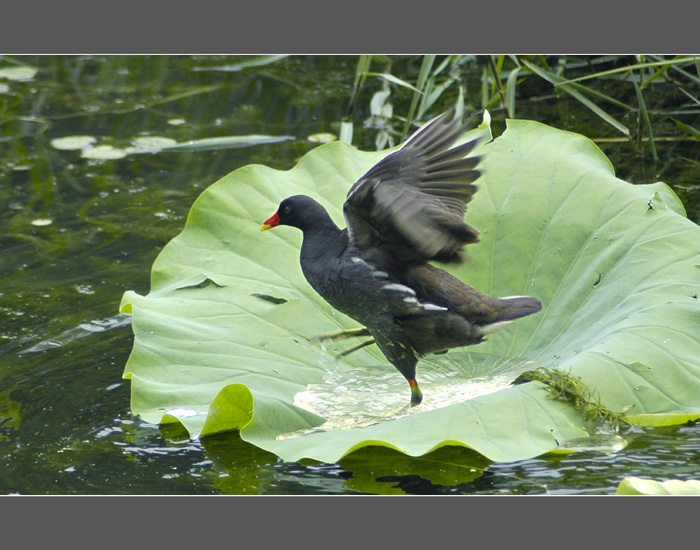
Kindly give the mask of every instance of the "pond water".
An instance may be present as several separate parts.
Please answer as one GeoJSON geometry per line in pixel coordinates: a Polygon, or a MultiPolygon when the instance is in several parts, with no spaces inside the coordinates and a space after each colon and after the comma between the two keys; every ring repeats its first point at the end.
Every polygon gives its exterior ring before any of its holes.
{"type": "MultiPolygon", "coordinates": [[[[0,69],[26,66],[25,73],[11,72],[0,77],[0,272],[0,493],[37,494],[612,494],[623,477],[635,475],[661,480],[700,478],[700,427],[696,425],[641,429],[625,436],[626,447],[616,435],[569,455],[550,455],[516,463],[495,464],[464,448],[447,448],[421,459],[411,459],[390,451],[356,453],[339,464],[287,463],[242,441],[235,432],[191,442],[182,429],[147,424],[129,412],[130,384],[121,377],[133,343],[129,317],[117,313],[124,290],[148,293],[151,264],[164,245],[181,231],[192,203],[207,186],[239,167],[256,162],[285,170],[316,145],[305,138],[318,132],[338,132],[338,123],[347,113],[358,58],[331,56],[289,57],[278,60],[215,56],[47,56],[0,58],[0,69]],[[160,137],[179,141],[254,134],[295,137],[291,140],[246,146],[139,154],[129,149],[139,137],[160,137]],[[90,146],[113,158],[93,158],[53,140],[83,135],[90,146]]],[[[622,178],[639,184],[662,179],[674,185],[694,222],[700,214],[700,157],[696,141],[660,141],[658,163],[640,155],[610,127],[569,97],[556,97],[548,85],[527,82],[516,115],[607,140],[599,142],[622,178]]],[[[360,125],[368,117],[371,94],[382,86],[379,82],[361,95],[354,109],[355,145],[367,150],[374,147],[375,130],[360,125]]],[[[477,98],[484,61],[475,58],[468,65],[477,98]]],[[[414,78],[420,61],[402,58],[407,78],[414,78]]],[[[401,113],[411,95],[397,96],[395,109],[401,113]]],[[[662,89],[655,98],[659,109],[669,93],[662,89]]]]}

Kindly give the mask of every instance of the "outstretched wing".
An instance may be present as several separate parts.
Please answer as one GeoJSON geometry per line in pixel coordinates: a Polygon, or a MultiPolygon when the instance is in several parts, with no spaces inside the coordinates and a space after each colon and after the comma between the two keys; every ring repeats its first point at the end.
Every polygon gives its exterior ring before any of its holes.
{"type": "Polygon", "coordinates": [[[473,184],[481,174],[476,168],[481,160],[479,156],[467,156],[476,145],[477,139],[455,146],[455,142],[473,125],[473,118],[465,123],[458,118],[452,121],[453,110],[438,117],[414,134],[403,146],[380,161],[355,183],[349,192],[343,208],[351,242],[361,250],[380,249],[383,254],[389,254],[394,261],[407,265],[433,260],[448,262],[462,261],[458,251],[466,244],[478,242],[478,231],[464,222],[466,206],[478,188],[473,184]]]}

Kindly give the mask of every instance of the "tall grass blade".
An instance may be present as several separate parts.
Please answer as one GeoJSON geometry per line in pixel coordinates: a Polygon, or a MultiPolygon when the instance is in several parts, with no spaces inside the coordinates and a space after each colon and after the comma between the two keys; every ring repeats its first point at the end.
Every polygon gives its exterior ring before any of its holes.
{"type": "Polygon", "coordinates": [[[496,62],[493,55],[489,55],[488,58],[489,65],[494,78],[494,83],[497,89],[501,102],[502,107],[504,110],[506,118],[512,118],[509,111],[506,95],[500,76],[500,72],[503,66],[504,56],[499,56],[498,65],[496,62]]]}
{"type": "Polygon", "coordinates": [[[491,104],[492,94],[490,93],[488,80],[489,68],[485,66],[482,71],[481,84],[481,108],[483,109],[490,108],[491,104]]]}
{"type": "Polygon", "coordinates": [[[639,105],[639,109],[649,140],[653,160],[656,162],[658,158],[654,140],[653,132],[648,112],[646,106],[642,91],[639,85],[635,81],[634,85],[639,105]]]}
{"type": "Polygon", "coordinates": [[[434,55],[425,55],[423,59],[416,85],[417,91],[414,92],[404,126],[401,139],[402,141],[406,138],[410,131],[416,109],[421,96],[433,66],[436,56],[434,55]]]}
{"type": "Polygon", "coordinates": [[[588,96],[599,99],[616,106],[629,111],[635,110],[635,107],[627,104],[613,97],[595,89],[578,83],[575,83],[570,85],[573,89],[586,94],[588,96]]]}
{"type": "Polygon", "coordinates": [[[436,79],[444,70],[448,65],[456,63],[462,56],[458,55],[452,55],[445,58],[431,73],[426,83],[424,92],[421,99],[416,119],[422,120],[430,109],[444,92],[448,88],[458,79],[452,74],[438,84],[436,79]]]}
{"type": "Polygon", "coordinates": [[[700,130],[694,128],[674,118],[672,119],[676,124],[679,128],[691,136],[700,141],[700,130]]]}
{"type": "Polygon", "coordinates": [[[696,85],[700,85],[700,78],[681,67],[681,65],[689,64],[690,66],[691,62],[695,65],[696,73],[700,76],[700,67],[697,66],[700,61],[700,56],[695,56],[693,57],[679,57],[677,64],[673,64],[669,66],[669,71],[673,71],[679,73],[685,78],[689,80],[696,85]]]}
{"type": "Polygon", "coordinates": [[[683,56],[668,60],[664,60],[653,62],[649,62],[639,63],[586,75],[572,79],[563,80],[559,85],[570,84],[570,83],[593,79],[597,79],[622,73],[632,72],[638,70],[642,70],[654,67],[661,67],[668,66],[672,68],[682,64],[696,61],[698,57],[690,56],[683,56]]]}
{"type": "Polygon", "coordinates": [[[695,103],[699,105],[700,105],[700,99],[694,96],[683,88],[679,86],[679,90],[686,95],[695,103]]]}
{"type": "Polygon", "coordinates": [[[407,82],[391,74],[387,73],[383,73],[367,72],[365,76],[373,76],[377,77],[382,78],[390,82],[409,89],[419,94],[422,93],[419,89],[407,82]]]}
{"type": "Polygon", "coordinates": [[[354,76],[353,91],[348,107],[347,118],[351,116],[358,98],[360,90],[364,84],[371,65],[373,56],[369,55],[361,55],[358,60],[354,76]]]}
{"type": "Polygon", "coordinates": [[[547,71],[525,59],[521,59],[521,62],[537,75],[553,84],[569,94],[627,137],[631,136],[629,128],[599,107],[571,85],[564,83],[564,79],[547,71]]]}
{"type": "Polygon", "coordinates": [[[511,118],[515,118],[515,100],[517,83],[517,79],[520,69],[515,67],[508,75],[507,79],[506,88],[506,102],[508,107],[508,111],[511,118]]]}

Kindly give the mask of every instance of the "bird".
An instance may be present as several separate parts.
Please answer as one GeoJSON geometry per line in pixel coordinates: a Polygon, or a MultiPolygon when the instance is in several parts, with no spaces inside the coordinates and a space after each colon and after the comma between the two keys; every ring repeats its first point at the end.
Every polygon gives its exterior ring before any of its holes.
{"type": "Polygon", "coordinates": [[[346,354],[375,343],[386,358],[407,380],[411,392],[410,406],[420,405],[423,395],[416,378],[416,367],[420,358],[432,353],[444,353],[451,349],[478,344],[488,335],[501,330],[518,319],[539,312],[543,306],[537,298],[526,296],[496,298],[483,294],[431,262],[453,264],[465,261],[464,247],[479,242],[479,231],[465,222],[466,207],[476,192],[482,155],[470,155],[479,140],[474,138],[459,144],[459,139],[474,126],[475,115],[465,121],[452,108],[417,130],[402,146],[379,161],[351,186],[343,206],[346,229],[340,229],[320,203],[306,195],[293,195],[281,201],[276,212],[260,226],[260,232],[279,226],[289,226],[302,230],[303,236],[300,253],[301,270],[311,287],[334,308],[358,322],[362,328],[331,333],[322,337],[332,339],[366,336],[371,338],[340,355],[346,354]]]}

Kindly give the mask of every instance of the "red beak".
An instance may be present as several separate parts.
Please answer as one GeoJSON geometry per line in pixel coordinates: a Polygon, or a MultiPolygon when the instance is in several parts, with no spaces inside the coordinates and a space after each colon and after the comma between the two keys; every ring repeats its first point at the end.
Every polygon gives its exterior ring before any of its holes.
{"type": "Polygon", "coordinates": [[[260,230],[260,231],[264,231],[279,225],[280,222],[278,212],[277,212],[261,225],[260,230]]]}

